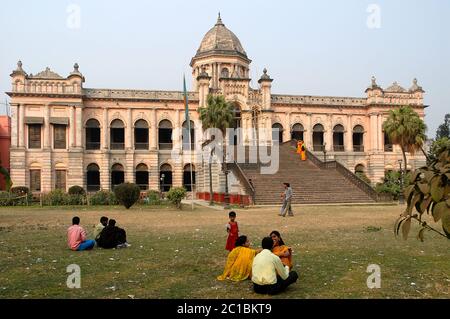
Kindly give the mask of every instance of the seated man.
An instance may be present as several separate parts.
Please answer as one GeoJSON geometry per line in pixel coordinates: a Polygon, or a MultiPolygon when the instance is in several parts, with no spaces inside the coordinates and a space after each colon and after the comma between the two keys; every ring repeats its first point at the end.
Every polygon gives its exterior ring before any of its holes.
{"type": "Polygon", "coordinates": [[[98,246],[104,248],[108,249],[113,248],[124,248],[130,246],[126,241],[126,233],[124,229],[115,226],[116,222],[114,219],[110,219],[108,225],[104,228],[100,234],[99,238],[97,241],[98,246]]]}
{"type": "Polygon", "coordinates": [[[254,292],[261,294],[268,294],[273,295],[283,291],[291,284],[297,281],[298,277],[297,273],[294,271],[289,272],[289,267],[283,265],[279,257],[272,253],[271,251],[273,244],[273,240],[269,237],[265,237],[262,241],[262,252],[255,256],[252,267],[252,281],[254,285],[254,292]]]}
{"type": "Polygon", "coordinates": [[[75,251],[89,250],[93,248],[95,244],[95,240],[87,240],[86,231],[79,225],[80,221],[80,217],[73,217],[72,222],[72,226],[68,228],[67,235],[69,248],[75,251]]]}
{"type": "Polygon", "coordinates": [[[100,218],[100,223],[95,226],[94,233],[94,237],[97,242],[99,237],[103,229],[107,226],[108,222],[108,218],[104,216],[100,218]]]}

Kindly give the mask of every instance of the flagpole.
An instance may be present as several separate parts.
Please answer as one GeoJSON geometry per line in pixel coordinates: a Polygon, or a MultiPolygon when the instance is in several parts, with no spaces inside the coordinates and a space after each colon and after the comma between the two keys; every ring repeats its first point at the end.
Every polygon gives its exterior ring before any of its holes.
{"type": "Polygon", "coordinates": [[[185,80],[185,76],[183,75],[184,88],[185,100],[185,120],[187,121],[188,127],[188,140],[189,150],[191,154],[190,165],[190,176],[191,196],[192,196],[191,201],[191,209],[194,210],[194,204],[195,194],[193,182],[193,152],[191,148],[192,139],[191,136],[191,129],[189,112],[188,103],[188,99],[185,80]]]}

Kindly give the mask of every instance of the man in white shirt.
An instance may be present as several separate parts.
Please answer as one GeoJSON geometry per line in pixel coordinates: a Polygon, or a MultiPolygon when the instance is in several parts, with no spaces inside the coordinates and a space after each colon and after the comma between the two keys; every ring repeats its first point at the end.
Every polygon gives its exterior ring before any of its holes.
{"type": "Polygon", "coordinates": [[[254,257],[252,268],[252,281],[254,285],[254,292],[262,294],[271,294],[271,295],[279,293],[283,291],[291,284],[297,281],[298,277],[297,273],[294,271],[289,272],[289,267],[283,265],[279,257],[270,252],[273,246],[273,240],[269,237],[265,237],[262,241],[262,246],[263,250],[254,257]]]}

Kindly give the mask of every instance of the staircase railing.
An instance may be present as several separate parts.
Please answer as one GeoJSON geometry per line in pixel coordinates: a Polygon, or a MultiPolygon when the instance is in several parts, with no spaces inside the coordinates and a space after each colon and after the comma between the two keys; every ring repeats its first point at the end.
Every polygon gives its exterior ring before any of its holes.
{"type": "MultiPolygon", "coordinates": [[[[352,172],[346,167],[339,162],[335,160],[325,162],[308,150],[306,150],[307,157],[318,167],[322,169],[334,169],[344,176],[348,180],[358,187],[374,200],[378,202],[385,202],[390,200],[390,198],[376,192],[371,185],[352,172]]],[[[291,143],[291,145],[296,145],[296,141],[291,143]]]]}
{"type": "Polygon", "coordinates": [[[247,177],[239,165],[235,160],[234,162],[228,163],[228,167],[233,171],[241,183],[244,187],[246,191],[250,196],[252,201],[252,204],[255,204],[255,189],[253,185],[252,185],[247,177]]]}

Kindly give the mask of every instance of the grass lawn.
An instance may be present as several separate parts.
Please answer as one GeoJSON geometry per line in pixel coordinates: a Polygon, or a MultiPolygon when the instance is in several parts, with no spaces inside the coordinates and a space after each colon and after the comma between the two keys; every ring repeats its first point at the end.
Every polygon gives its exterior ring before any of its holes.
{"type": "MultiPolygon", "coordinates": [[[[251,281],[237,283],[216,281],[216,277],[222,273],[227,253],[224,248],[227,236],[225,226],[228,220],[228,212],[199,207],[194,212],[187,205],[182,212],[166,207],[135,207],[128,211],[120,207],[60,208],[0,208],[0,298],[272,298],[253,294],[251,281]],[[126,229],[131,248],[112,250],[95,249],[87,252],[73,252],[66,247],[66,230],[75,214],[81,217],[81,225],[91,233],[102,214],[115,219],[126,229]],[[81,268],[81,289],[68,289],[66,267],[77,263],[81,268]]],[[[393,238],[393,223],[402,210],[399,206],[307,206],[295,208],[296,217],[277,217],[278,208],[236,209],[241,233],[249,236],[253,247],[259,247],[262,238],[274,230],[279,230],[285,242],[293,248],[294,269],[299,272],[299,280],[284,293],[273,298],[450,298],[450,241],[428,232],[424,243],[415,239],[418,227],[414,224],[408,241],[393,238]],[[369,289],[366,284],[367,276],[366,269],[369,264],[378,264],[381,268],[381,289],[369,289]]]]}

